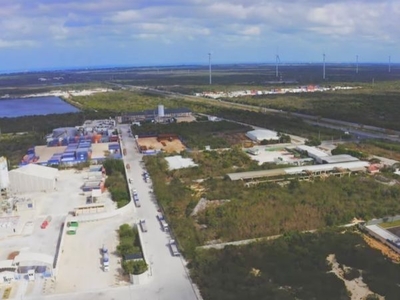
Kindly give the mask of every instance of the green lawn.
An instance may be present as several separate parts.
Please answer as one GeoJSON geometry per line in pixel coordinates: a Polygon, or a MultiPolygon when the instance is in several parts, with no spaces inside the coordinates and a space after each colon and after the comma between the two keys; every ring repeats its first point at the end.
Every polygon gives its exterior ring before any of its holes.
{"type": "Polygon", "coordinates": [[[385,222],[378,224],[380,227],[385,228],[390,228],[400,226],[400,220],[396,220],[398,221],[389,222],[385,222]]]}

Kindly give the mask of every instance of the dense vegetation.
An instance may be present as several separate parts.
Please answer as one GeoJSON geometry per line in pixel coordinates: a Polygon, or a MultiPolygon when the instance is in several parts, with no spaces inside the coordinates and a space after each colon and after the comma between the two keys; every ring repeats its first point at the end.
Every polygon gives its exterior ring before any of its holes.
{"type": "MultiPolygon", "coordinates": [[[[118,233],[120,241],[117,247],[117,251],[119,255],[123,257],[130,254],[140,254],[142,253],[138,231],[137,227],[133,227],[128,224],[124,224],[119,227],[118,233]]],[[[129,261],[122,260],[122,268],[126,274],[140,274],[146,271],[148,267],[144,260],[136,260],[138,261],[128,260],[129,261]]]]}
{"type": "Polygon", "coordinates": [[[342,150],[344,148],[352,151],[361,153],[365,156],[370,156],[374,155],[383,157],[395,160],[400,160],[400,145],[399,143],[381,140],[363,140],[357,143],[347,143],[341,146],[342,150]]]}
{"type": "Polygon", "coordinates": [[[106,170],[107,178],[105,184],[106,188],[108,189],[111,194],[112,200],[117,203],[117,207],[119,208],[124,206],[130,202],[130,198],[124,166],[123,160],[108,159],[102,164],[106,170]]]}
{"type": "Polygon", "coordinates": [[[193,122],[189,123],[185,122],[179,123],[173,123],[168,125],[162,124],[146,123],[139,127],[135,126],[132,126],[132,131],[135,135],[148,134],[157,134],[168,133],[177,134],[189,148],[205,149],[203,147],[209,145],[212,149],[221,148],[226,148],[233,145],[223,137],[235,133],[244,133],[253,129],[251,127],[227,121],[213,122],[204,121],[206,122],[193,122]]]}
{"type": "Polygon", "coordinates": [[[223,118],[261,127],[266,128],[280,132],[290,134],[301,136],[310,139],[319,139],[324,140],[344,138],[343,132],[336,130],[313,126],[305,122],[301,119],[288,114],[282,114],[264,113],[251,111],[227,108],[214,107],[210,107],[208,113],[216,115],[223,118]]]}
{"type": "Polygon", "coordinates": [[[126,113],[136,111],[140,111],[150,109],[157,109],[158,104],[164,104],[166,108],[180,107],[179,104],[169,100],[163,96],[144,92],[133,92],[120,90],[118,91],[103,93],[98,93],[87,96],[74,96],[70,101],[71,103],[75,102],[79,104],[87,110],[96,110],[98,111],[111,110],[116,114],[126,113]]]}
{"type": "Polygon", "coordinates": [[[271,183],[249,187],[245,187],[243,182],[233,182],[224,178],[226,173],[260,168],[237,148],[219,153],[212,151],[184,154],[193,158],[199,167],[187,169],[168,171],[166,162],[161,156],[145,158],[146,166],[150,173],[154,184],[154,191],[170,222],[186,254],[191,255],[195,247],[211,240],[231,241],[278,234],[293,230],[306,230],[348,223],[355,217],[366,219],[400,213],[400,205],[398,201],[400,194],[400,187],[383,185],[366,175],[355,177],[333,177],[322,180],[316,179],[312,182],[303,182],[293,181],[285,187],[271,183]],[[222,204],[212,201],[206,209],[198,213],[196,218],[189,217],[201,196],[210,200],[231,200],[222,204]],[[194,182],[201,178],[202,182],[194,182]]]}
{"type": "Polygon", "coordinates": [[[21,134],[4,134],[0,135],[0,156],[4,156],[8,159],[10,167],[13,168],[17,166],[20,162],[22,158],[26,153],[28,149],[34,146],[39,144],[43,144],[44,141],[42,136],[38,134],[34,133],[25,133],[21,134]]]}
{"type": "Polygon", "coordinates": [[[289,233],[277,240],[269,242],[263,242],[242,246],[229,246],[222,250],[200,250],[190,265],[193,279],[199,286],[205,300],[240,300],[244,299],[253,300],[263,299],[286,300],[304,299],[325,300],[343,300],[351,298],[342,281],[331,272],[332,267],[327,263],[327,258],[330,254],[334,254],[338,263],[353,269],[348,274],[349,279],[358,275],[361,269],[363,280],[373,292],[385,296],[387,300],[397,300],[400,290],[398,283],[400,279],[400,267],[383,258],[380,252],[367,246],[359,234],[349,232],[343,233],[332,231],[326,231],[312,234],[289,233]]]}
{"type": "Polygon", "coordinates": [[[399,100],[400,90],[398,81],[392,82],[380,82],[373,86],[370,84],[360,84],[362,88],[358,89],[326,92],[320,93],[307,93],[276,95],[267,95],[224,99],[227,101],[239,102],[245,104],[249,104],[271,108],[280,109],[287,111],[305,113],[339,120],[343,120],[352,122],[377,126],[385,128],[400,129],[398,121],[398,116],[400,112],[400,104],[399,100]]]}

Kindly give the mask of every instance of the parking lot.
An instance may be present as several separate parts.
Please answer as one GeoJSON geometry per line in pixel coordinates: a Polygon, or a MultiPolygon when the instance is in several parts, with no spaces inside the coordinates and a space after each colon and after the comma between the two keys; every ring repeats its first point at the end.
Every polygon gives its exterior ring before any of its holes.
{"type": "MultiPolygon", "coordinates": [[[[74,170],[64,170],[60,172],[57,180],[56,191],[44,193],[42,192],[18,195],[19,198],[30,198],[33,204],[32,208],[21,210],[8,215],[3,215],[0,219],[0,239],[1,243],[0,252],[0,260],[6,260],[12,252],[25,251],[29,252],[46,254],[54,257],[57,251],[57,247],[61,228],[67,214],[75,208],[86,204],[86,195],[82,192],[81,187],[84,181],[83,176],[86,172],[77,172],[74,170]],[[45,229],[41,228],[42,223],[47,217],[51,217],[51,220],[45,229]]],[[[12,295],[16,294],[21,295],[30,295],[42,292],[45,281],[38,278],[35,282],[27,283],[23,281],[18,281],[13,284],[13,290],[12,295]]],[[[116,206],[110,199],[109,194],[105,193],[99,199],[99,201],[106,204],[107,209],[112,209],[116,206]]]]}
{"type": "Polygon", "coordinates": [[[106,288],[123,284],[121,275],[120,258],[117,257],[115,252],[118,241],[117,229],[121,220],[106,219],[101,221],[81,223],[78,226],[76,235],[65,235],[63,246],[61,250],[58,271],[56,289],[56,293],[63,293],[87,290],[106,288]],[[101,249],[103,245],[108,248],[110,259],[110,268],[108,272],[103,272],[101,258],[102,260],[101,249]]]}

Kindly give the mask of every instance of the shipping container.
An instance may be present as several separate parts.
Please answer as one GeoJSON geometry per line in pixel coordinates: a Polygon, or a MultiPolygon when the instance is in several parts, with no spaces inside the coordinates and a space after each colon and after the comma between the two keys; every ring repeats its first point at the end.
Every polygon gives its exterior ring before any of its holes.
{"type": "Polygon", "coordinates": [[[119,150],[120,148],[119,144],[109,144],[108,147],[109,150],[119,150]]]}

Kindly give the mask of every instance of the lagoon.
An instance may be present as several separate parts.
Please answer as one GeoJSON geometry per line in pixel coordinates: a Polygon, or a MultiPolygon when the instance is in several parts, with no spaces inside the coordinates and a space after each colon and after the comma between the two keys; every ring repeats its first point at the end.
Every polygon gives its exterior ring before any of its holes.
{"type": "Polygon", "coordinates": [[[47,97],[19,98],[0,99],[0,118],[6,117],[11,118],[25,116],[42,115],[55,114],[73,113],[81,111],[79,109],[67,103],[58,97],[52,96],[47,97]]]}

